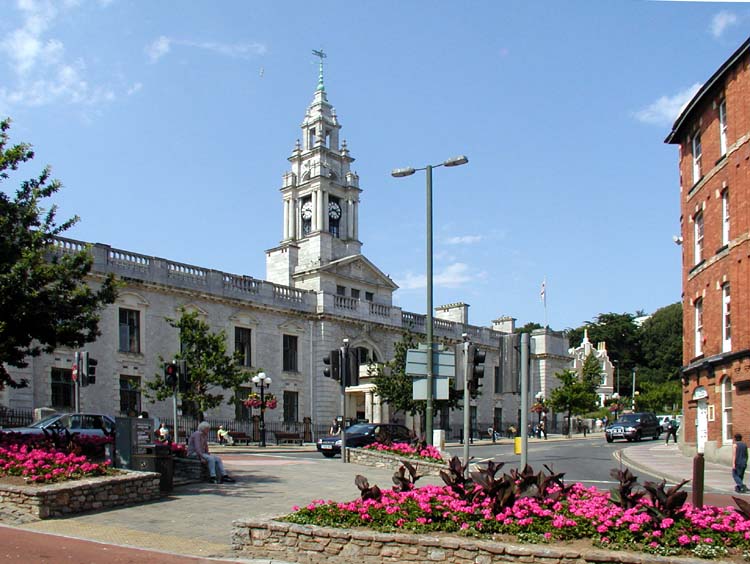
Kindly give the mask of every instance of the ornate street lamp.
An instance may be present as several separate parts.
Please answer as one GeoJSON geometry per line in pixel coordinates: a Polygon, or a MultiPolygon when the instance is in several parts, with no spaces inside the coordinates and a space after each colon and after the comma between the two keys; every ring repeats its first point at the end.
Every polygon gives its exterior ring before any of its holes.
{"type": "Polygon", "coordinates": [[[252,378],[252,382],[260,389],[260,426],[261,442],[259,446],[266,447],[265,421],[264,420],[266,406],[265,403],[265,392],[266,388],[270,387],[272,380],[264,372],[260,372],[252,378]]]}
{"type": "Polygon", "coordinates": [[[426,377],[427,393],[425,415],[425,425],[426,441],[428,445],[433,445],[433,316],[433,244],[432,237],[433,233],[432,224],[432,169],[442,166],[449,167],[459,166],[468,163],[468,157],[460,155],[437,165],[428,165],[422,168],[414,168],[410,167],[395,169],[391,173],[393,177],[404,177],[412,175],[418,170],[426,170],[426,235],[427,239],[426,262],[427,271],[426,275],[427,285],[426,339],[429,351],[427,355],[426,377]]]}

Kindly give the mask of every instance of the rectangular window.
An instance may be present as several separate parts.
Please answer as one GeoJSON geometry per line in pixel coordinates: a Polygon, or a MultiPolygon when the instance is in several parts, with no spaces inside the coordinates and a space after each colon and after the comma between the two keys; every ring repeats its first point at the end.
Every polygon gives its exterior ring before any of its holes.
{"type": "Polygon", "coordinates": [[[704,228],[703,212],[700,212],[694,216],[694,264],[699,264],[703,259],[704,228]]]}
{"type": "Polygon", "coordinates": [[[51,368],[51,405],[55,408],[69,408],[74,407],[74,393],[75,387],[72,378],[72,371],[69,369],[51,368]]]}
{"type": "Polygon", "coordinates": [[[694,185],[701,179],[701,165],[702,151],[700,133],[695,133],[692,139],[692,158],[693,180],[694,185]]]}
{"type": "Polygon", "coordinates": [[[503,393],[503,380],[502,375],[501,366],[495,366],[494,369],[494,393],[499,394],[503,393]]]}
{"type": "Polygon", "coordinates": [[[298,340],[297,336],[287,335],[283,335],[283,371],[298,372],[297,353],[297,344],[298,340]]]}
{"type": "Polygon", "coordinates": [[[346,288],[343,286],[338,285],[337,288],[337,295],[341,296],[345,296],[346,294],[346,288]]]}
{"type": "Polygon", "coordinates": [[[140,342],[140,311],[120,308],[119,313],[119,350],[122,352],[141,353],[140,342]]]}
{"type": "Polygon", "coordinates": [[[366,301],[372,302],[374,299],[374,294],[371,292],[365,292],[365,297],[366,301]]]}
{"type": "Polygon", "coordinates": [[[124,376],[120,375],[120,413],[129,416],[135,416],[141,412],[141,403],[140,378],[136,376],[124,376]]]}
{"type": "Polygon", "coordinates": [[[360,299],[360,290],[356,289],[351,289],[351,297],[355,299],[360,299]]]}
{"type": "Polygon", "coordinates": [[[725,189],[722,193],[722,245],[726,245],[729,243],[730,233],[730,219],[729,196],[729,190],[725,189]]]}
{"type": "Polygon", "coordinates": [[[240,352],[242,356],[238,362],[239,366],[248,367],[252,366],[251,343],[251,329],[240,327],[235,327],[235,351],[240,352]]]}
{"type": "Polygon", "coordinates": [[[731,314],[730,291],[730,284],[728,282],[722,286],[723,322],[722,326],[723,340],[723,352],[727,352],[731,351],[731,314]]]}
{"type": "Polygon", "coordinates": [[[700,298],[695,301],[694,308],[695,309],[694,314],[695,332],[694,336],[695,340],[695,347],[694,345],[695,356],[700,356],[703,352],[703,300],[700,298]]]}
{"type": "Polygon", "coordinates": [[[502,434],[503,430],[503,411],[501,407],[495,407],[494,410],[493,425],[493,429],[498,433],[502,434]]]}
{"type": "Polygon", "coordinates": [[[298,422],[298,392],[292,391],[283,391],[283,419],[284,423],[294,423],[298,422]]]}
{"type": "Polygon", "coordinates": [[[235,397],[235,416],[238,421],[249,421],[252,415],[251,408],[244,405],[244,401],[253,390],[251,387],[239,387],[235,397]]]}
{"type": "Polygon", "coordinates": [[[720,102],[719,108],[719,120],[720,142],[720,154],[723,156],[727,153],[727,130],[726,107],[726,101],[725,99],[720,102]]]}

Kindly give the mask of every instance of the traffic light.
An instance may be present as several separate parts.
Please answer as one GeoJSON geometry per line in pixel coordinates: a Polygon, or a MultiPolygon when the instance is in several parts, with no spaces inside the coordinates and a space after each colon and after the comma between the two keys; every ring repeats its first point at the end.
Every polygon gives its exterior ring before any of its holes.
{"type": "Polygon", "coordinates": [[[176,363],[164,363],[164,377],[165,385],[173,389],[177,386],[177,382],[178,378],[177,373],[178,369],[176,363]]]}
{"type": "Polygon", "coordinates": [[[347,357],[346,362],[347,370],[345,384],[347,386],[359,386],[359,364],[358,351],[355,349],[350,349],[347,347],[345,348],[347,357]]]}
{"type": "Polygon", "coordinates": [[[185,393],[189,391],[189,377],[187,361],[185,360],[177,360],[178,384],[178,388],[180,393],[185,393]]]}
{"type": "Polygon", "coordinates": [[[98,361],[90,356],[88,351],[82,351],[79,355],[78,378],[79,376],[80,386],[84,387],[90,384],[95,384],[96,366],[98,365],[98,361]]]}
{"type": "Polygon", "coordinates": [[[479,350],[476,345],[470,344],[468,347],[468,362],[467,366],[468,368],[466,376],[468,379],[469,391],[472,398],[476,398],[482,385],[481,381],[484,376],[484,364],[486,357],[486,352],[479,350]]]}
{"type": "Polygon", "coordinates": [[[341,381],[341,352],[337,349],[332,351],[322,360],[326,366],[323,371],[324,376],[339,382],[341,381]]]}

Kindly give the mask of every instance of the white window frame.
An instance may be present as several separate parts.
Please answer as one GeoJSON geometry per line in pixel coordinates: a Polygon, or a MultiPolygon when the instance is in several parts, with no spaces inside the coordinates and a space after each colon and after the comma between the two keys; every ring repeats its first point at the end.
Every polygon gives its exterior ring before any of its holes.
{"type": "Polygon", "coordinates": [[[729,283],[725,283],[722,287],[722,352],[727,352],[731,351],[731,289],[729,283]]]}
{"type": "Polygon", "coordinates": [[[721,195],[722,203],[722,244],[726,246],[729,242],[730,234],[730,214],[729,189],[724,189],[721,195]]]}
{"type": "Polygon", "coordinates": [[[733,440],[733,434],[732,407],[733,403],[732,390],[732,382],[730,377],[724,377],[721,382],[721,392],[722,410],[721,417],[722,439],[722,444],[731,444],[733,440]]]}
{"type": "Polygon", "coordinates": [[[694,264],[696,265],[700,263],[703,259],[704,231],[704,219],[703,212],[701,211],[694,216],[694,264]]]}
{"type": "Polygon", "coordinates": [[[695,342],[694,346],[695,356],[700,356],[703,352],[703,298],[698,298],[694,303],[694,338],[695,342]]]}
{"type": "Polygon", "coordinates": [[[726,107],[726,99],[722,99],[719,105],[719,121],[720,143],[720,153],[723,157],[727,152],[727,130],[726,107]]]}
{"type": "Polygon", "coordinates": [[[696,132],[693,136],[691,141],[692,151],[692,159],[693,181],[694,184],[698,182],[701,178],[701,167],[702,149],[700,132],[696,132]]]}

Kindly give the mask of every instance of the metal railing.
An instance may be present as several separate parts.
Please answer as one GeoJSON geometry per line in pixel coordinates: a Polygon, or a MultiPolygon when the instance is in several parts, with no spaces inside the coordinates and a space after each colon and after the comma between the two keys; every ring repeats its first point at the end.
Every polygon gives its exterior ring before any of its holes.
{"type": "Polygon", "coordinates": [[[34,420],[34,413],[33,409],[25,409],[17,408],[13,409],[0,407],[0,428],[7,428],[29,426],[34,420]]]}

